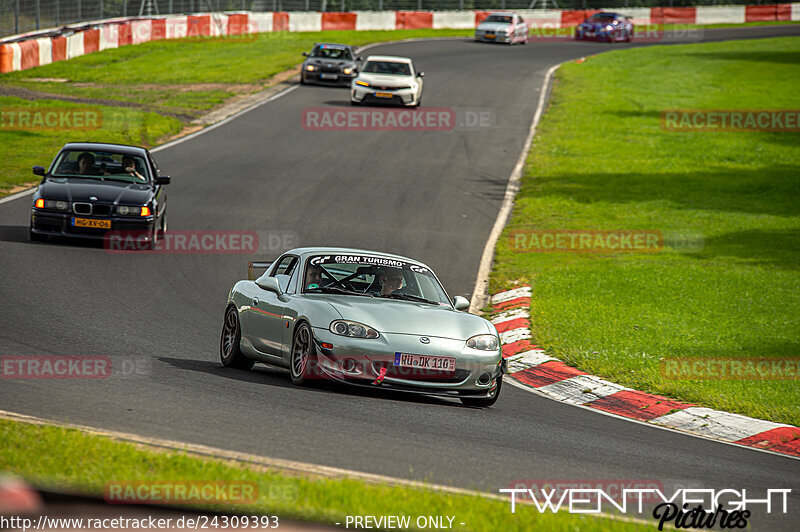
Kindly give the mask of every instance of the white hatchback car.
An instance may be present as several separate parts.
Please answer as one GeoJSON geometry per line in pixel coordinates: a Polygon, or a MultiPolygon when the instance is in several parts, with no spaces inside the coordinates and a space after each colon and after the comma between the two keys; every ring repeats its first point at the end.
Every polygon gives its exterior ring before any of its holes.
{"type": "Polygon", "coordinates": [[[393,104],[411,107],[419,106],[422,96],[424,72],[417,72],[410,58],[391,56],[369,56],[363,64],[358,76],[351,83],[351,105],[375,103],[393,104]]]}

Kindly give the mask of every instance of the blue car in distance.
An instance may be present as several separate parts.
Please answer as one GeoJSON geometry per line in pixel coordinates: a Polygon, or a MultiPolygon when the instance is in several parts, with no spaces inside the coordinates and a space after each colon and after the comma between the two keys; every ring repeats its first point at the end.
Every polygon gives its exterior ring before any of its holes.
{"type": "Polygon", "coordinates": [[[584,20],[575,30],[575,40],[589,40],[604,41],[612,43],[617,41],[628,42],[632,40],[634,33],[634,26],[630,18],[622,14],[610,12],[600,12],[592,15],[584,20]]]}

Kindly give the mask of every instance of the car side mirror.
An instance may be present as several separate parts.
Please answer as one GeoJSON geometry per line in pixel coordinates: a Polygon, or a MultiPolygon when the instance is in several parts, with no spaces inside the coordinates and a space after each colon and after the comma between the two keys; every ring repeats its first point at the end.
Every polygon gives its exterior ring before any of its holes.
{"type": "Polygon", "coordinates": [[[363,61],[363,56],[357,56],[356,59],[358,61],[363,61]]]}
{"type": "Polygon", "coordinates": [[[423,72],[418,72],[417,75],[417,77],[424,77],[425,73],[423,72]]]}
{"type": "Polygon", "coordinates": [[[41,166],[33,166],[32,168],[33,174],[40,176],[44,176],[45,174],[45,168],[41,166]]]}
{"type": "Polygon", "coordinates": [[[166,185],[170,184],[171,180],[171,176],[160,176],[160,175],[156,177],[156,184],[161,185],[166,185]]]}
{"type": "Polygon", "coordinates": [[[469,300],[461,296],[455,296],[453,299],[453,304],[456,310],[463,311],[469,309],[470,304],[469,300]]]}
{"type": "Polygon", "coordinates": [[[304,51],[303,53],[302,51],[302,55],[307,57],[309,54],[309,53],[304,51]]]}
{"type": "Polygon", "coordinates": [[[273,292],[279,295],[282,293],[279,285],[277,277],[272,277],[265,273],[255,281],[256,285],[261,289],[273,292]]]}

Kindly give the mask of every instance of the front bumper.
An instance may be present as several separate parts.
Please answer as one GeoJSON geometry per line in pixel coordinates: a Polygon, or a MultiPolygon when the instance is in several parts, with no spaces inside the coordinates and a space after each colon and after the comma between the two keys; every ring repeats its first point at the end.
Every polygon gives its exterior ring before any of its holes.
{"type": "Polygon", "coordinates": [[[475,41],[482,42],[498,42],[506,44],[512,42],[513,38],[513,34],[476,32],[474,37],[475,41]]]}
{"type": "Polygon", "coordinates": [[[351,100],[356,103],[413,106],[416,102],[416,91],[410,88],[404,89],[382,89],[371,87],[366,87],[359,85],[352,85],[351,90],[351,100]]]}
{"type": "Polygon", "coordinates": [[[301,73],[303,82],[309,84],[331,85],[340,86],[350,86],[354,78],[357,77],[357,73],[345,74],[342,72],[324,72],[319,70],[311,72],[304,70],[301,73]]]}
{"type": "Polygon", "coordinates": [[[452,396],[484,396],[496,385],[496,380],[505,370],[505,362],[499,349],[491,352],[466,348],[464,340],[458,340],[430,337],[430,344],[421,344],[417,335],[395,334],[383,334],[377,339],[348,338],[333,334],[328,329],[314,328],[316,351],[316,370],[311,375],[323,378],[330,378],[350,384],[385,388],[431,395],[452,396]],[[456,359],[454,371],[449,372],[431,369],[409,368],[395,365],[395,357],[397,353],[452,357],[456,359]],[[321,344],[330,344],[333,348],[323,348],[321,344]],[[386,370],[381,379],[381,367],[386,370]]]}
{"type": "Polygon", "coordinates": [[[45,211],[37,209],[32,209],[31,216],[30,231],[36,234],[65,237],[93,239],[104,239],[111,233],[129,232],[142,235],[141,242],[149,239],[149,234],[153,231],[156,221],[155,215],[139,218],[115,216],[104,217],[75,215],[74,213],[45,211]],[[106,229],[78,227],[72,224],[72,218],[77,218],[97,220],[110,220],[112,228],[106,229]]]}
{"type": "Polygon", "coordinates": [[[607,30],[603,29],[599,30],[584,30],[578,29],[575,33],[575,40],[605,41],[608,41],[614,39],[614,30],[607,30]]]}

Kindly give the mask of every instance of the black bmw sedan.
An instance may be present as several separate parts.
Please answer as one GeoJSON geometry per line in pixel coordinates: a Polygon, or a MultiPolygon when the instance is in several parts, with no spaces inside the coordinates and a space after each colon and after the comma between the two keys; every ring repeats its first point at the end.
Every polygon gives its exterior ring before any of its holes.
{"type": "Polygon", "coordinates": [[[102,239],[112,232],[137,234],[139,239],[155,244],[167,229],[166,209],[167,195],[164,186],[170,183],[170,177],[161,175],[153,157],[147,149],[133,146],[97,143],[68,143],[59,152],[47,170],[40,166],[33,166],[33,173],[43,177],[33,198],[30,228],[30,240],[44,241],[50,236],[102,239]]]}

